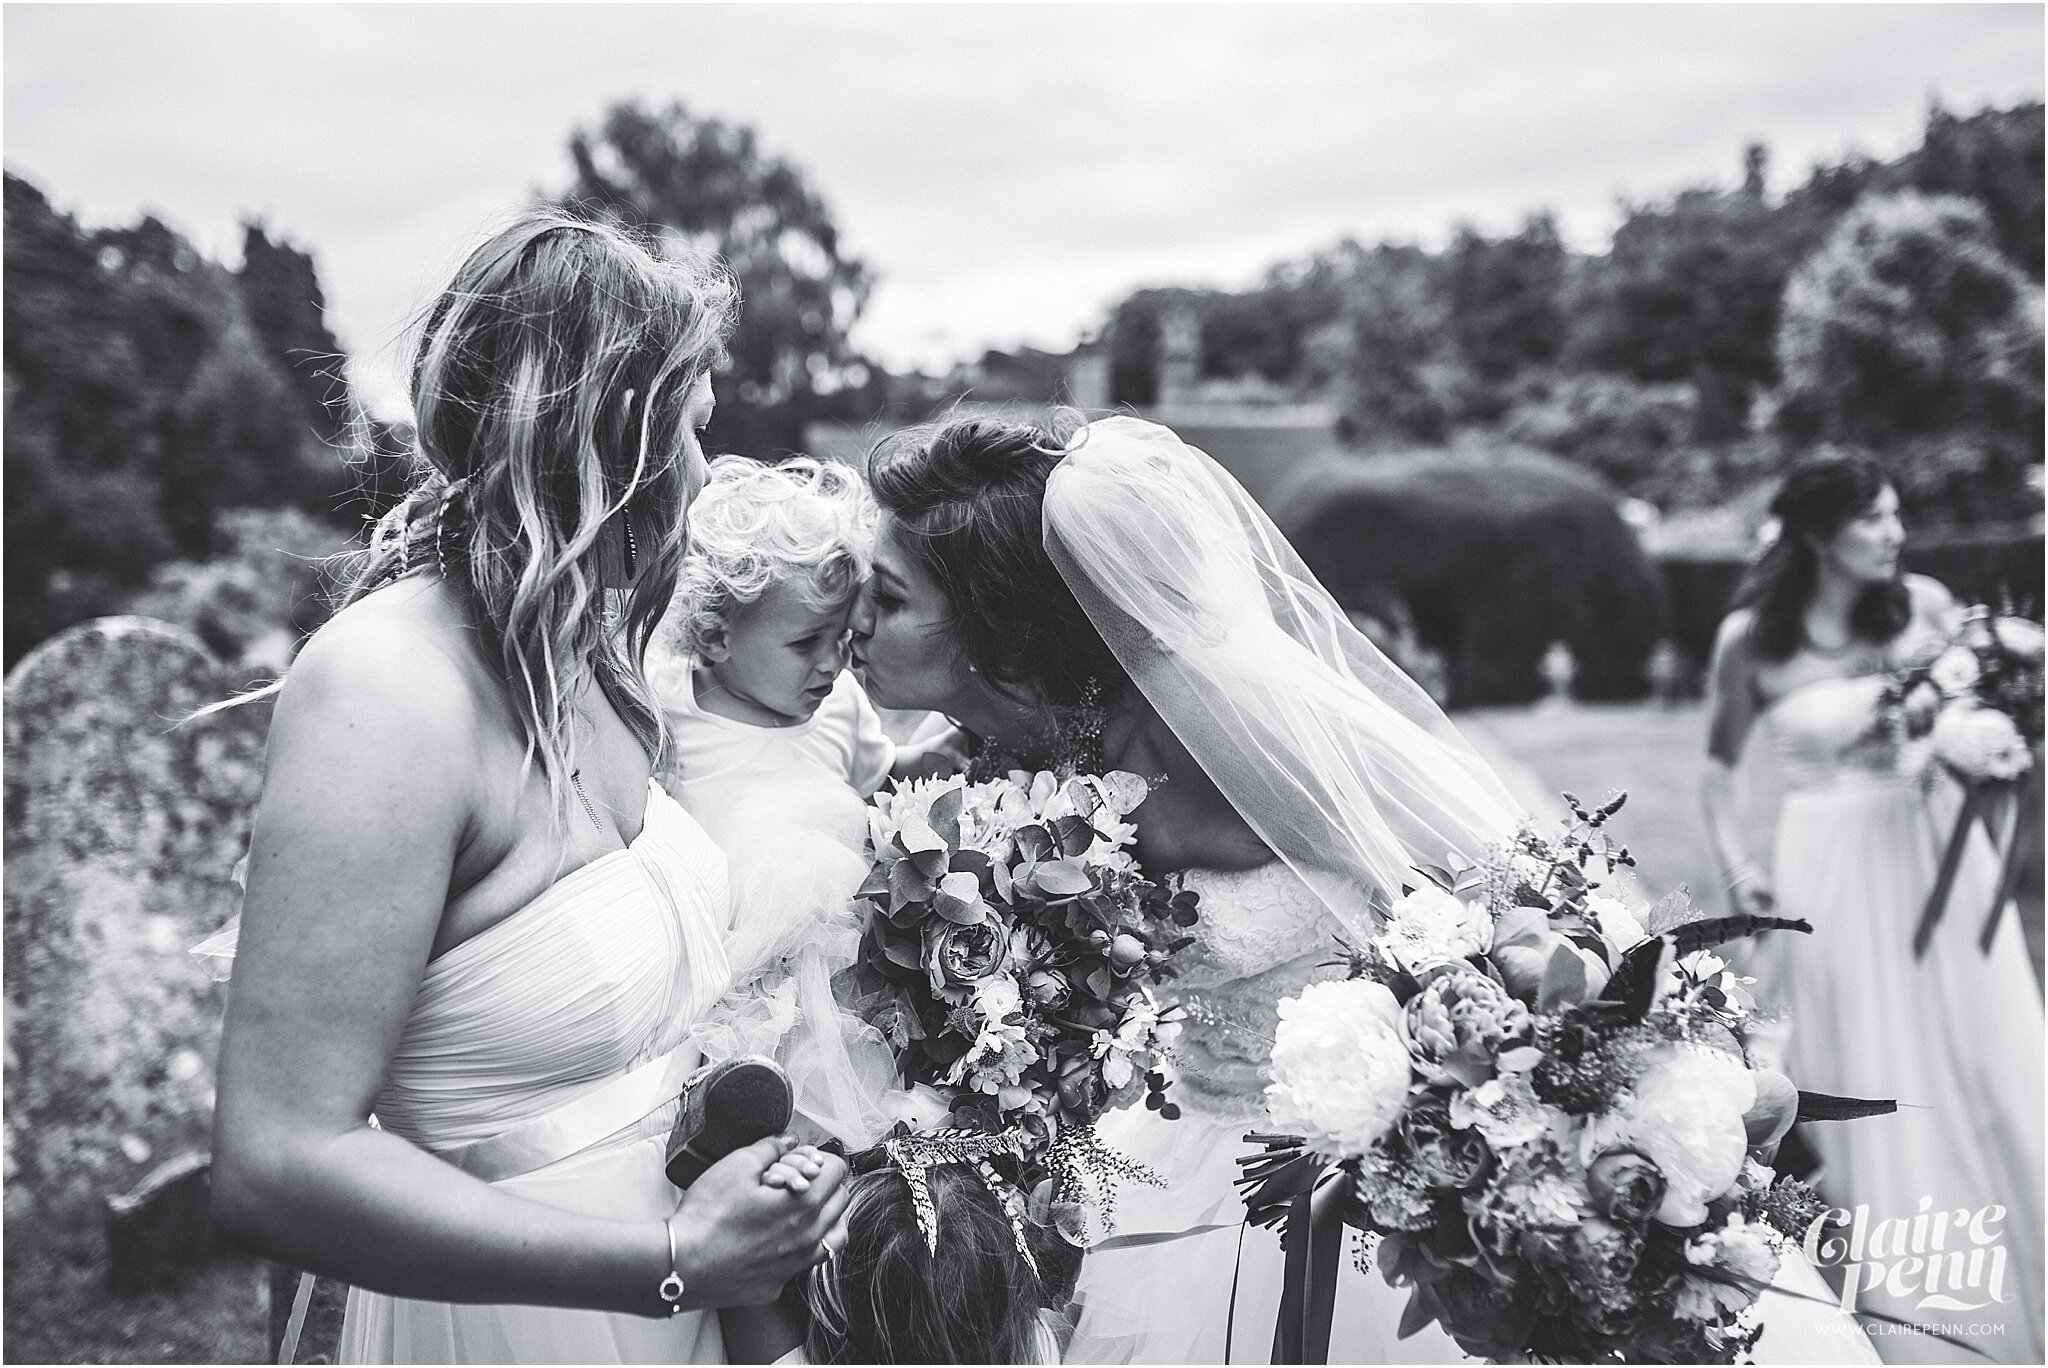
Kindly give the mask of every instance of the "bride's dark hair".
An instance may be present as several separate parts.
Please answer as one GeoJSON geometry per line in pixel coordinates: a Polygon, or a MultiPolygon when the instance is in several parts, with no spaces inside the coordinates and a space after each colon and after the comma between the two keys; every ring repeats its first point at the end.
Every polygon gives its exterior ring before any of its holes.
{"type": "MultiPolygon", "coordinates": [[[[1812,543],[1831,539],[1850,522],[1870,509],[1892,481],[1879,463],[1858,455],[1824,454],[1803,458],[1791,468],[1768,508],[1779,523],[1779,535],[1754,564],[1733,599],[1732,607],[1754,609],[1748,643],[1762,660],[1783,661],[1799,650],[1806,641],[1804,615],[1818,580],[1818,558],[1812,543]]],[[[1865,587],[1853,605],[1849,623],[1856,636],[1878,643],[1888,643],[1902,631],[1911,619],[1910,594],[1902,578],[1896,574],[1890,581],[1865,587]]]]}
{"type": "Polygon", "coordinates": [[[1091,701],[1091,684],[1106,698],[1120,694],[1129,680],[1049,558],[1043,537],[1043,501],[1048,479],[1084,420],[1074,410],[1055,410],[1047,427],[990,416],[967,417],[904,430],[884,440],[870,459],[869,478],[878,504],[897,521],[904,546],[940,587],[952,609],[951,629],[966,658],[993,686],[1025,701],[1070,708],[1091,701]]]}

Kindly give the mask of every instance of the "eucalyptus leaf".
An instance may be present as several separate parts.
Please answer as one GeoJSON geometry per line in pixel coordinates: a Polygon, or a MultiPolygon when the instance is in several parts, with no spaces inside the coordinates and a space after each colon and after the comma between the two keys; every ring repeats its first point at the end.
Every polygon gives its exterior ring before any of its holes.
{"type": "Polygon", "coordinates": [[[1040,865],[1034,873],[1033,882],[1039,890],[1052,897],[1066,897],[1088,892],[1093,886],[1092,879],[1082,866],[1066,859],[1055,859],[1040,865]]]}

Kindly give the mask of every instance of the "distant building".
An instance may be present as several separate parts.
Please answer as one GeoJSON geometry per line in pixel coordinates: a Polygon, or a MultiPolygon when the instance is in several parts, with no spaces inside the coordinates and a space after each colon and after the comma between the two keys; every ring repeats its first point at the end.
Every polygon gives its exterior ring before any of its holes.
{"type": "MultiPolygon", "coordinates": [[[[1303,402],[1264,376],[1202,378],[1201,325],[1194,311],[1182,308],[1161,319],[1156,404],[1128,411],[1173,428],[1184,440],[1215,458],[1263,504],[1303,462],[1341,451],[1335,432],[1337,407],[1325,402],[1303,402]]],[[[1100,342],[1088,342],[1060,359],[1058,378],[1029,398],[1007,380],[994,354],[959,368],[948,379],[953,390],[971,395],[946,411],[957,415],[992,414],[1023,418],[1040,418],[1048,406],[1045,396],[1097,416],[1112,412],[1109,353],[1100,342]]],[[[841,422],[822,422],[806,428],[806,451],[816,456],[863,467],[873,446],[899,427],[877,423],[859,427],[841,422]]],[[[1038,361],[1042,353],[1027,353],[1027,360],[1038,361]]]]}

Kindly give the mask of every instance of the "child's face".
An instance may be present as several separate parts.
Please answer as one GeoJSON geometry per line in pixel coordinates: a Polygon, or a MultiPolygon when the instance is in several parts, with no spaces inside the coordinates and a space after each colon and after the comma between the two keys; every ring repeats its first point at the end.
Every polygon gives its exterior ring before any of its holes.
{"type": "Polygon", "coordinates": [[[808,719],[826,697],[844,666],[847,626],[853,598],[825,610],[811,607],[799,587],[786,582],[771,585],[758,600],[735,609],[727,623],[725,658],[708,666],[714,679],[733,695],[791,723],[808,719]]]}

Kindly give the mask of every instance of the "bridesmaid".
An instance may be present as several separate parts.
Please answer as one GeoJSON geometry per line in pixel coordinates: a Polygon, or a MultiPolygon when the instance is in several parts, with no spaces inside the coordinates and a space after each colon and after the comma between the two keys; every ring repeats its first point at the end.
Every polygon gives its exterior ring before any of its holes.
{"type": "MultiPolygon", "coordinates": [[[[2040,1362],[2042,1353],[2042,1008],[2017,916],[2008,916],[1988,957],[1975,942],[1998,880],[1997,854],[1979,834],[1952,889],[1952,908],[1923,959],[1911,944],[1960,803],[1957,787],[1940,777],[1927,789],[1899,776],[1893,754],[1870,736],[1883,672],[1942,636],[1955,612],[1949,592],[1930,578],[1902,575],[1898,496],[1877,465],[1857,457],[1819,457],[1796,465],[1771,504],[1783,530],[1740,591],[1715,645],[1704,795],[1707,823],[1737,913],[1775,912],[1812,922],[1814,935],[1767,934],[1753,959],[1758,1001],[1790,1008],[1787,1071],[1803,1087],[1828,1093],[1897,1098],[1902,1108],[1893,1116],[1805,1127],[1820,1156],[1822,1194],[1856,1218],[1822,1244],[1822,1263],[1850,1264],[1862,1307],[1952,1333],[1999,1362],[2040,1362]],[[1774,878],[1748,858],[1736,821],[1736,767],[1756,721],[1766,723],[1787,791],[1777,830],[1774,878]],[[1953,1224],[1890,1250],[1887,1230],[1909,1231],[1926,1213],[1983,1212],[1981,1247],[1953,1224]]],[[[1894,1327],[1880,1327],[1872,1339],[1888,1361],[1924,1362],[1966,1358],[1962,1350],[1894,1327]]]]}
{"type": "Polygon", "coordinates": [[[684,509],[704,479],[699,433],[711,415],[710,379],[735,301],[724,276],[607,224],[538,209],[477,247],[428,311],[411,376],[424,481],[379,528],[334,617],[307,645],[278,691],[221,1059],[214,1153],[214,1215],[235,1244],[352,1285],[343,1358],[387,1362],[723,1362],[715,1306],[764,1303],[816,1259],[844,1204],[842,1163],[769,1139],[716,1165],[682,1198],[661,1174],[665,1139],[695,1057],[687,1027],[725,988],[723,856],[649,778],[664,737],[641,672],[642,651],[678,575],[684,509]],[[810,1182],[767,1175],[799,1161],[810,1182]]]}

